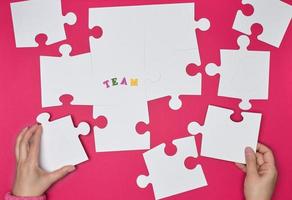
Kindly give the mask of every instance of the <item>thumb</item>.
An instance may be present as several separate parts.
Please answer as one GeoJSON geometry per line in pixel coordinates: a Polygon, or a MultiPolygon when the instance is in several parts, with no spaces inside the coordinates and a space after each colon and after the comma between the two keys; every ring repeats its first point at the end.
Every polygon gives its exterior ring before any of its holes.
{"type": "Polygon", "coordinates": [[[75,166],[71,165],[67,166],[65,166],[49,174],[49,177],[50,181],[52,184],[61,179],[68,174],[74,171],[75,170],[75,166]]]}
{"type": "Polygon", "coordinates": [[[257,168],[256,154],[255,153],[251,147],[246,147],[245,150],[246,167],[246,171],[247,175],[258,175],[257,168]]]}

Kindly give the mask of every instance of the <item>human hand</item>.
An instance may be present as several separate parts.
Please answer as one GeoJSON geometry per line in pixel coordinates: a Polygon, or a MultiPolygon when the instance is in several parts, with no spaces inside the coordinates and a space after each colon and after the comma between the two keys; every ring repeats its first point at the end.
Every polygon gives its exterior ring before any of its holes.
{"type": "Polygon", "coordinates": [[[41,125],[36,124],[31,127],[23,129],[17,137],[15,149],[17,165],[16,170],[16,174],[12,195],[16,196],[25,197],[30,197],[39,196],[43,195],[50,186],[57,181],[69,173],[75,170],[75,166],[66,166],[59,169],[55,171],[50,173],[43,170],[39,165],[39,156],[42,127],[41,125]]]}
{"type": "Polygon", "coordinates": [[[266,146],[262,144],[258,143],[257,148],[257,152],[255,153],[252,148],[248,147],[245,149],[246,165],[241,164],[237,163],[236,164],[240,169],[246,173],[244,185],[244,193],[246,200],[271,200],[277,179],[277,171],[273,154],[271,150],[266,146]]]}

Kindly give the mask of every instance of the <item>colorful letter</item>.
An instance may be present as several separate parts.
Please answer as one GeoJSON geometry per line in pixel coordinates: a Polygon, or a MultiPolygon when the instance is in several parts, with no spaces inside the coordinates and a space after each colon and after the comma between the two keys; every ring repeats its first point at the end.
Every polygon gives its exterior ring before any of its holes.
{"type": "Polygon", "coordinates": [[[127,85],[127,82],[126,77],[124,77],[121,82],[120,84],[123,85],[127,85]]]}
{"type": "Polygon", "coordinates": [[[138,84],[138,79],[137,78],[133,79],[131,77],[130,81],[130,85],[133,86],[137,86],[138,84]]]}
{"type": "Polygon", "coordinates": [[[109,80],[107,80],[102,83],[107,86],[105,87],[108,88],[110,87],[109,82],[109,80]]]}
{"type": "Polygon", "coordinates": [[[111,79],[112,81],[112,86],[114,86],[118,85],[117,78],[113,78],[111,79]]]}

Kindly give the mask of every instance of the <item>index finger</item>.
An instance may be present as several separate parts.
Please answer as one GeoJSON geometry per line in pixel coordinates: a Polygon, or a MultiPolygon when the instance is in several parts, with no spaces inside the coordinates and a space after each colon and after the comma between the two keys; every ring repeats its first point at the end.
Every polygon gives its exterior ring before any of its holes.
{"type": "Polygon", "coordinates": [[[274,166],[275,162],[275,161],[273,153],[271,149],[264,145],[260,143],[258,143],[257,147],[257,151],[262,154],[263,154],[264,161],[267,163],[273,164],[274,166]]]}

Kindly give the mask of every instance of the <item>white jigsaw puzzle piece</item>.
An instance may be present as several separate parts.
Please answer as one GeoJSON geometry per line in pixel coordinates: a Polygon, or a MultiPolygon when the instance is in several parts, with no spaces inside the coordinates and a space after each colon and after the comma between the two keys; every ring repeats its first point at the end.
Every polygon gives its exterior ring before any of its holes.
{"type": "Polygon", "coordinates": [[[94,106],[93,117],[96,118],[102,113],[107,119],[107,125],[105,128],[101,129],[94,127],[94,132],[96,152],[122,151],[150,149],[150,133],[146,131],[143,135],[136,133],[136,124],[140,121],[149,121],[148,112],[147,101],[142,102],[130,103],[125,103],[120,105],[112,106],[94,106]]]}
{"type": "Polygon", "coordinates": [[[93,93],[94,93],[92,72],[91,57],[90,53],[88,53],[72,56],[69,55],[72,49],[70,45],[61,45],[59,50],[62,55],[61,57],[43,56],[40,57],[41,79],[42,103],[43,107],[62,105],[59,99],[62,95],[69,94],[73,96],[73,100],[72,104],[85,105],[93,105],[95,99],[93,93]]]}
{"type": "MultiPolygon", "coordinates": [[[[161,71],[165,71],[167,64],[172,64],[173,68],[168,74],[178,72],[180,81],[184,81],[178,87],[184,86],[184,91],[188,94],[201,94],[201,86],[198,82],[199,76],[195,77],[190,85],[183,84],[186,82],[190,83],[188,76],[185,72],[185,66],[181,66],[175,65],[173,60],[169,61],[171,56],[175,56],[179,61],[187,64],[192,63],[200,64],[200,60],[195,29],[207,30],[210,25],[208,20],[204,19],[197,21],[194,20],[194,3],[181,3],[179,4],[172,4],[154,5],[90,9],[89,19],[89,27],[101,26],[103,33],[101,39],[90,38],[90,44],[93,57],[93,64],[97,90],[97,98],[95,105],[107,105],[116,103],[118,98],[120,101],[133,99],[133,101],[145,98],[145,85],[149,82],[160,82],[162,86],[163,95],[169,95],[169,89],[165,92],[165,87],[166,83],[161,83],[161,71]],[[125,87],[125,85],[113,87],[114,83],[111,79],[116,77],[118,81],[117,85],[120,85],[124,77],[129,80],[131,78],[135,78],[139,80],[139,87],[125,87]],[[178,51],[193,49],[189,54],[178,53],[179,56],[174,53],[178,51]],[[147,74],[145,77],[145,62],[147,74]],[[155,81],[144,81],[147,79],[155,81]],[[161,70],[156,71],[161,66],[161,70]],[[105,81],[109,84],[107,87],[105,81]],[[192,56],[187,55],[192,54],[192,56]]],[[[180,107],[180,101],[172,101],[173,107],[180,107]]],[[[172,91],[171,95],[178,96],[178,91],[172,91]]],[[[169,82],[173,82],[172,78],[169,82]]],[[[165,75],[164,79],[168,76],[165,75]]]]}
{"type": "Polygon", "coordinates": [[[15,38],[17,47],[37,47],[38,45],[36,41],[35,42],[35,37],[40,34],[46,34],[47,38],[46,44],[49,45],[66,39],[66,35],[64,27],[64,24],[68,24],[71,25],[75,24],[77,18],[75,14],[71,12],[66,14],[64,17],[62,14],[62,9],[61,0],[27,0],[29,1],[17,2],[11,3],[11,8],[13,23],[15,38]]]}
{"type": "Polygon", "coordinates": [[[263,31],[258,37],[258,39],[276,47],[279,47],[291,20],[292,16],[292,6],[280,0],[242,0],[242,4],[249,4],[253,7],[254,11],[252,15],[248,16],[244,15],[241,10],[238,11],[233,25],[233,29],[234,29],[249,35],[251,34],[251,25],[258,23],[263,27],[263,31]],[[270,14],[274,12],[276,14],[270,14]]]}
{"type": "Polygon", "coordinates": [[[202,77],[200,73],[195,76],[189,76],[186,71],[187,65],[191,63],[195,60],[195,55],[193,50],[187,50],[183,51],[174,52],[170,55],[168,59],[161,62],[151,63],[151,68],[160,74],[160,78],[159,81],[153,82],[147,82],[147,96],[148,100],[151,100],[170,95],[172,97],[169,103],[170,107],[175,110],[180,108],[182,104],[179,98],[179,95],[201,95],[201,83],[202,77]]]}
{"type": "Polygon", "coordinates": [[[218,93],[219,96],[223,96],[236,98],[240,98],[242,101],[239,106],[242,109],[247,110],[251,108],[249,100],[256,99],[268,99],[269,83],[269,72],[270,52],[266,51],[251,51],[246,49],[249,44],[249,38],[243,35],[238,38],[238,44],[241,48],[237,50],[230,50],[226,49],[220,50],[221,60],[221,64],[219,68],[213,63],[206,65],[206,73],[211,76],[216,74],[220,74],[220,79],[218,93]]]}
{"type": "Polygon", "coordinates": [[[180,4],[170,4],[166,6],[162,5],[158,6],[152,8],[150,16],[155,16],[147,26],[146,43],[146,70],[151,76],[156,73],[159,74],[154,77],[159,77],[159,79],[147,82],[147,96],[149,100],[171,95],[172,97],[169,103],[170,108],[175,110],[180,108],[182,104],[179,95],[201,95],[201,75],[200,73],[193,77],[189,76],[186,72],[186,68],[188,64],[193,63],[197,65],[201,64],[196,34],[196,28],[204,31],[210,28],[210,22],[205,18],[195,21],[195,3],[182,3],[180,4]]]}
{"type": "Polygon", "coordinates": [[[201,165],[197,165],[194,169],[187,169],[185,166],[185,161],[188,157],[192,157],[196,158],[198,155],[194,137],[192,136],[174,140],[173,143],[177,148],[176,154],[172,156],[165,155],[165,144],[161,144],[146,152],[143,155],[149,174],[148,176],[140,175],[137,179],[137,185],[141,188],[145,188],[148,184],[152,184],[154,192],[155,199],[160,199],[195,189],[208,185],[201,165]]]}
{"type": "Polygon", "coordinates": [[[90,129],[89,125],[85,122],[81,122],[78,127],[74,127],[71,116],[67,116],[53,121],[49,121],[50,115],[49,113],[42,113],[37,117],[37,121],[42,124],[43,131],[41,139],[40,152],[40,165],[46,170],[50,172],[60,168],[67,165],[75,165],[83,162],[88,160],[86,153],[78,137],[80,134],[85,135],[89,133],[90,129]]]}
{"type": "Polygon", "coordinates": [[[261,113],[242,112],[243,121],[239,122],[235,122],[230,119],[230,115],[234,112],[231,110],[209,105],[207,113],[205,120],[204,125],[202,126],[196,122],[191,122],[188,126],[188,131],[193,135],[198,133],[202,133],[203,135],[201,151],[201,156],[224,160],[233,162],[242,163],[246,164],[245,158],[244,151],[246,147],[251,147],[255,152],[256,149],[260,127],[261,119],[261,113]]]}
{"type": "Polygon", "coordinates": [[[145,99],[144,78],[145,71],[144,56],[144,35],[145,33],[143,20],[141,21],[143,13],[133,5],[128,7],[93,8],[89,8],[89,29],[98,26],[102,28],[102,34],[101,38],[97,39],[90,37],[90,47],[92,54],[93,71],[94,79],[94,83],[96,94],[96,101],[95,105],[115,105],[125,101],[145,99]],[[138,84],[131,84],[131,79],[135,81],[138,84]],[[115,86],[115,78],[117,84],[115,86]]]}
{"type": "Polygon", "coordinates": [[[193,53],[195,58],[194,63],[200,65],[201,61],[200,60],[198,44],[197,45],[196,29],[206,30],[211,26],[208,20],[204,18],[199,20],[200,21],[195,21],[194,13],[195,11],[194,7],[195,3],[178,3],[176,4],[168,4],[154,5],[147,7],[149,10],[146,17],[146,39],[145,43],[146,47],[146,63],[149,59],[152,62],[156,62],[160,60],[164,61],[168,60],[170,55],[173,54],[173,51],[184,50],[188,50],[192,49],[195,51],[193,53]]]}

